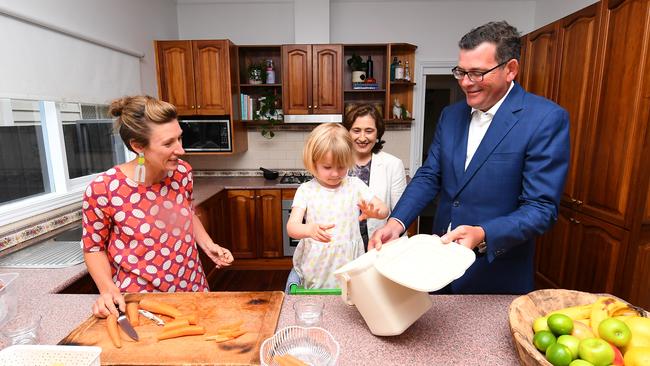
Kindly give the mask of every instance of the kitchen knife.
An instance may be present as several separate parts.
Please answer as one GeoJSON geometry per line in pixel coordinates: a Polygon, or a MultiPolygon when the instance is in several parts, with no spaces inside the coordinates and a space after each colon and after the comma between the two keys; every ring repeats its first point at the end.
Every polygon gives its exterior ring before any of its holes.
{"type": "Polygon", "coordinates": [[[150,312],[143,309],[138,309],[139,313],[145,317],[156,322],[156,324],[160,326],[164,326],[166,324],[165,323],[162,319],[150,312]]]}
{"type": "Polygon", "coordinates": [[[118,319],[118,323],[124,332],[130,337],[136,341],[140,340],[139,339],[138,334],[130,323],[126,315],[118,308],[117,308],[119,315],[118,319]]]}

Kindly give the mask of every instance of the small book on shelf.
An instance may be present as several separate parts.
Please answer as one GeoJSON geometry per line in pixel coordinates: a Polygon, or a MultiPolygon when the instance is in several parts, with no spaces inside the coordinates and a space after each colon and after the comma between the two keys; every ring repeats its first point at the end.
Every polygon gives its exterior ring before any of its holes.
{"type": "Polygon", "coordinates": [[[375,90],[379,89],[379,85],[376,83],[361,83],[355,82],[354,84],[353,82],[352,88],[355,90],[375,90]]]}

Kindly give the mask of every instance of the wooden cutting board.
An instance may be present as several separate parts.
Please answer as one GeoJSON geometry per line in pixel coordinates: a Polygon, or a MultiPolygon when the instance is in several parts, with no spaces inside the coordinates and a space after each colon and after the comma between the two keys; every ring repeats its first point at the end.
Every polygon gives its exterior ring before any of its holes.
{"type": "MultiPolygon", "coordinates": [[[[81,324],[60,342],[61,345],[90,345],[102,347],[101,365],[260,365],[259,350],[262,342],[275,332],[284,295],[282,291],[272,292],[232,292],[127,294],[126,301],[140,300],[145,297],[176,306],[182,313],[199,312],[199,325],[206,327],[206,335],[194,336],[157,341],[156,336],[163,328],[140,315],[140,325],[135,327],[140,339],[137,343],[120,330],[122,341],[122,349],[114,347],[107,333],[105,319],[98,319],[92,316],[81,324]],[[214,334],[222,326],[242,319],[241,329],[248,332],[233,340],[221,343],[204,340],[205,336],[214,334]]],[[[171,318],[160,316],[166,321],[171,318]]]]}

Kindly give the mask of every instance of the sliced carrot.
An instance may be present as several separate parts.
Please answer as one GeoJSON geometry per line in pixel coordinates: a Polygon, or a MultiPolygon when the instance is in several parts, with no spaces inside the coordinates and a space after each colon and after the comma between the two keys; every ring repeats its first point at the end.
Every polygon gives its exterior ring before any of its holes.
{"type": "Polygon", "coordinates": [[[153,313],[161,314],[176,318],[183,314],[175,307],[171,305],[156,301],[145,297],[140,301],[139,306],[142,309],[149,311],[153,313]]]}
{"type": "Polygon", "coordinates": [[[107,329],[110,339],[116,348],[121,348],[122,346],[121,338],[119,332],[117,322],[117,318],[114,314],[110,314],[106,319],[107,329]]]}
{"type": "Polygon", "coordinates": [[[129,320],[132,326],[138,326],[139,324],[138,302],[128,302],[126,305],[126,313],[129,320]]]}
{"type": "Polygon", "coordinates": [[[190,325],[187,319],[183,319],[181,320],[176,320],[169,322],[166,323],[161,331],[166,332],[175,329],[182,328],[190,325]]]}
{"type": "Polygon", "coordinates": [[[191,325],[195,325],[197,324],[199,319],[197,313],[192,313],[188,314],[184,314],[174,318],[177,320],[187,319],[191,325]]]}
{"type": "Polygon", "coordinates": [[[156,339],[161,340],[180,337],[186,336],[201,335],[205,334],[205,329],[201,326],[194,325],[190,325],[185,327],[162,332],[158,335],[156,339]]]}
{"type": "Polygon", "coordinates": [[[219,343],[231,340],[232,338],[222,335],[211,335],[213,336],[208,336],[204,338],[204,340],[209,341],[216,341],[216,343],[219,343]]]}
{"type": "Polygon", "coordinates": [[[289,361],[291,366],[306,366],[308,365],[301,360],[289,354],[286,354],[285,356],[285,360],[289,361]]]}
{"type": "Polygon", "coordinates": [[[224,334],[224,335],[229,337],[232,339],[233,339],[237,338],[246,333],[248,333],[244,330],[240,330],[238,331],[234,331],[230,333],[224,334]]]}

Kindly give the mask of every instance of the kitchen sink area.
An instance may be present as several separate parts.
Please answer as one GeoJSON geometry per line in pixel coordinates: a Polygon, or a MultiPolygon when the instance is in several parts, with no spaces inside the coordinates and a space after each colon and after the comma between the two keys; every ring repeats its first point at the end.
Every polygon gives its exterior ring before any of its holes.
{"type": "Polygon", "coordinates": [[[24,248],[0,258],[0,268],[33,268],[37,269],[56,268],[63,268],[73,266],[82,263],[84,260],[80,242],[83,229],[79,226],[68,230],[42,242],[24,248]]]}

